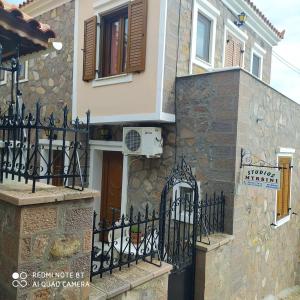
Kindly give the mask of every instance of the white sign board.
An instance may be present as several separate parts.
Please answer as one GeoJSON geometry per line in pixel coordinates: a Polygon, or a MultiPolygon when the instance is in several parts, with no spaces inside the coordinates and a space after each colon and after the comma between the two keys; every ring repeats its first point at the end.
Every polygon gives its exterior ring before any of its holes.
{"type": "Polygon", "coordinates": [[[242,180],[244,185],[250,186],[267,189],[278,190],[280,189],[280,169],[274,168],[263,167],[253,166],[244,166],[243,169],[243,176],[242,180]]]}

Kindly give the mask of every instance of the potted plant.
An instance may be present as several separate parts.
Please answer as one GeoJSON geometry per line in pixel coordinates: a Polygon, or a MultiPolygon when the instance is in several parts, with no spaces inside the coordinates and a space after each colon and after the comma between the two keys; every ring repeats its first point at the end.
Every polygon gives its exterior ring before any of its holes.
{"type": "Polygon", "coordinates": [[[141,242],[142,237],[142,233],[140,229],[137,225],[133,225],[131,228],[131,241],[133,244],[137,244],[141,242]]]}

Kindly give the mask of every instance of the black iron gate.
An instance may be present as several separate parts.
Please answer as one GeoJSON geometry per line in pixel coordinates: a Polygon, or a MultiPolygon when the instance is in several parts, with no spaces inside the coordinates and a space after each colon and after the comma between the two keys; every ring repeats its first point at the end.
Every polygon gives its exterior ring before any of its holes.
{"type": "Polygon", "coordinates": [[[183,158],[181,162],[172,172],[168,178],[161,196],[160,217],[160,253],[162,260],[173,265],[173,271],[169,278],[169,300],[189,300],[194,298],[195,265],[197,229],[198,219],[199,194],[197,182],[190,167],[183,158]]]}

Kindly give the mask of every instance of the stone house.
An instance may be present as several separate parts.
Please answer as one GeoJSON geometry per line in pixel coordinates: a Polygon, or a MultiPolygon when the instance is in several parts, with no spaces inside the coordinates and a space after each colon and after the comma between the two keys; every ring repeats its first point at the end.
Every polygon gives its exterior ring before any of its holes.
{"type": "MultiPolygon", "coordinates": [[[[147,203],[158,208],[163,179],[167,175],[175,159],[175,144],[178,144],[178,132],[187,138],[191,131],[175,126],[177,108],[176,91],[175,87],[179,77],[239,67],[251,73],[266,84],[270,83],[272,49],[284,35],[262,17],[262,13],[256,10],[254,6],[246,1],[185,1],[150,1],[147,5],[142,1],[136,2],[137,10],[143,10],[144,19],[137,19],[141,24],[135,25],[128,17],[130,13],[134,13],[135,5],[131,4],[129,9],[127,1],[99,1],[95,4],[92,0],[84,3],[79,1],[74,4],[78,12],[75,19],[75,31],[78,37],[75,41],[74,58],[73,115],[83,117],[88,108],[91,112],[92,135],[91,147],[90,186],[102,190],[102,169],[105,161],[118,160],[118,174],[115,174],[119,189],[115,207],[125,212],[128,205],[133,204],[142,207],[147,203]],[[164,147],[161,159],[148,159],[142,156],[135,158],[122,155],[122,128],[132,126],[161,127],[164,141],[164,147]],[[123,46],[122,55],[111,56],[109,50],[112,45],[104,39],[121,38],[117,36],[111,37],[112,26],[122,26],[123,38],[118,42],[114,53],[120,53],[123,46]],[[238,27],[235,23],[238,19],[238,14],[244,11],[248,17],[245,25],[238,27]],[[129,32],[136,26],[140,29],[137,37],[129,32]],[[120,20],[115,22],[115,11],[120,9],[120,20]],[[114,152],[114,157],[103,158],[110,150],[114,152]]],[[[217,130],[222,130],[222,124],[215,124],[217,130]]],[[[203,178],[202,186],[206,187],[208,180],[203,178]]]]}
{"type": "MultiPolygon", "coordinates": [[[[74,28],[75,8],[74,1],[70,0],[48,1],[40,0],[34,1],[25,1],[18,7],[25,13],[40,21],[50,25],[57,34],[55,41],[62,43],[62,49],[58,50],[53,47],[47,49],[36,53],[32,53],[21,57],[21,68],[19,85],[19,89],[22,94],[22,99],[28,111],[35,112],[35,105],[37,101],[41,104],[41,115],[44,121],[49,117],[52,112],[55,112],[57,117],[56,121],[61,123],[63,112],[63,108],[67,105],[69,109],[69,119],[71,122],[72,96],[73,64],[74,36],[74,28]]],[[[2,72],[2,82],[0,79],[0,100],[2,113],[6,111],[11,98],[11,75],[6,72],[2,72]]],[[[58,170],[62,169],[61,150],[52,150],[55,157],[53,168],[58,170]]],[[[40,143],[46,148],[48,144],[46,133],[40,143]]],[[[51,183],[55,185],[62,185],[62,180],[55,180],[51,183]]]]}
{"type": "MultiPolygon", "coordinates": [[[[49,115],[52,112],[62,108],[66,105],[71,109],[72,87],[73,51],[73,46],[74,36],[73,32],[74,24],[74,1],[70,0],[53,1],[37,0],[35,1],[27,1],[20,5],[20,9],[25,13],[35,18],[37,20],[49,24],[57,34],[56,40],[62,42],[63,46],[62,50],[57,51],[53,48],[24,56],[21,61],[22,65],[20,77],[20,87],[26,107],[33,108],[36,102],[40,101],[42,105],[42,113],[44,117],[49,115]]],[[[2,109],[10,101],[10,79],[7,74],[3,74],[3,79],[0,83],[0,101],[2,109]]]]}
{"type": "MultiPolygon", "coordinates": [[[[200,187],[200,194],[224,191],[226,196],[225,219],[225,232],[232,236],[211,249],[199,244],[198,251],[195,295],[197,299],[262,299],[269,295],[277,295],[281,290],[299,283],[299,218],[295,215],[300,209],[297,184],[299,160],[297,125],[299,106],[270,87],[272,48],[285,36],[248,0],[138,0],[132,1],[124,0],[46,1],[48,10],[44,10],[40,0],[26,3],[23,8],[51,25],[60,36],[64,44],[63,53],[50,52],[48,56],[29,56],[29,81],[22,84],[22,93],[34,102],[36,93],[43,95],[50,111],[55,111],[56,107],[72,100],[72,118],[78,116],[83,119],[87,109],[91,111],[90,171],[89,182],[90,187],[101,191],[101,197],[95,201],[95,210],[101,213],[101,218],[109,218],[112,206],[125,214],[131,204],[138,210],[144,210],[147,204],[152,208],[158,209],[166,177],[183,154],[192,166],[200,187]],[[281,169],[285,189],[278,192],[248,187],[242,184],[243,170],[240,166],[242,149],[275,167],[287,164],[294,167],[281,169]],[[144,155],[123,155],[123,129],[128,127],[161,128],[164,147],[161,156],[148,158],[144,155]],[[238,17],[243,11],[247,17],[245,24],[241,25],[238,17]],[[55,8],[50,5],[60,2],[60,6],[55,8]]],[[[6,94],[0,86],[1,96],[6,94]]]]}
{"type": "Polygon", "coordinates": [[[95,210],[100,212],[100,218],[110,218],[112,207],[126,214],[130,205],[139,210],[144,210],[147,204],[152,208],[158,208],[165,179],[182,154],[186,156],[199,182],[201,194],[224,191],[226,196],[225,221],[225,232],[234,236],[212,248],[200,246],[196,274],[196,299],[259,299],[276,294],[299,281],[299,219],[296,215],[299,208],[297,177],[298,154],[297,129],[298,105],[270,87],[272,49],[284,36],[284,31],[278,31],[256,6],[249,0],[185,0],[153,1],[137,0],[93,1],[75,1],[75,27],[73,99],[73,116],[83,117],[88,108],[91,112],[90,187],[100,190],[102,195],[95,203],[95,210]],[[281,170],[282,186],[278,192],[248,187],[242,184],[241,152],[246,149],[250,157],[258,157],[268,165],[281,170]],[[122,133],[127,127],[150,128],[160,128],[162,132],[163,150],[159,158],[145,155],[124,155],[124,150],[129,145],[122,133]],[[238,21],[243,12],[247,16],[246,23],[238,21]]]}

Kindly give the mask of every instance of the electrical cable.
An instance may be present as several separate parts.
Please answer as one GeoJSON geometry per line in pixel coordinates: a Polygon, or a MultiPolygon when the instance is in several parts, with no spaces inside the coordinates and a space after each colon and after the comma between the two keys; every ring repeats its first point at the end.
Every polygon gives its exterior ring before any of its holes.
{"type": "Polygon", "coordinates": [[[291,69],[293,71],[299,75],[300,75],[300,68],[297,67],[292,64],[285,59],[277,53],[273,51],[273,56],[279,61],[287,67],[291,69]]]}

